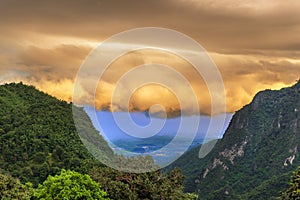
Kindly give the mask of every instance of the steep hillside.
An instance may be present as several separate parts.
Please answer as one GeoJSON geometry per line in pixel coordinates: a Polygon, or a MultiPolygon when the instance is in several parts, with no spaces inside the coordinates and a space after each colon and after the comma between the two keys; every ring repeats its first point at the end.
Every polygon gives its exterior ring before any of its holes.
{"type": "Polygon", "coordinates": [[[48,194],[53,199],[61,199],[61,194],[66,194],[67,199],[75,199],[72,195],[76,194],[76,199],[80,199],[84,197],[77,194],[83,191],[86,196],[91,192],[91,188],[87,189],[86,185],[70,184],[70,180],[75,181],[83,181],[82,177],[86,178],[89,174],[105,191],[110,199],[131,199],[194,200],[198,198],[196,194],[184,194],[182,188],[182,173],[177,169],[164,175],[159,170],[146,173],[128,173],[105,167],[91,156],[86,147],[96,156],[114,162],[113,164],[125,170],[134,168],[141,169],[156,169],[157,167],[151,157],[144,157],[140,156],[127,158],[114,154],[105,141],[93,127],[89,118],[82,109],[57,99],[37,90],[32,86],[12,83],[0,86],[0,199],[36,199],[41,197],[40,195],[48,194]],[[76,170],[65,176],[60,176],[59,172],[63,174],[62,168],[76,170]],[[73,120],[72,110],[76,117],[77,127],[80,133],[81,141],[75,127],[73,120]],[[29,181],[33,183],[33,187],[29,184],[21,184],[18,179],[23,183],[29,181]],[[60,186],[53,188],[53,183],[60,186]],[[56,178],[49,176],[57,174],[56,178]],[[53,181],[59,179],[59,183],[53,181]],[[80,179],[74,178],[73,174],[80,179]],[[37,184],[41,184],[37,189],[37,184]],[[47,181],[43,182],[47,177],[47,181]],[[81,175],[78,172],[86,175],[81,175]]]}
{"type": "Polygon", "coordinates": [[[198,158],[199,147],[188,152],[172,165],[171,168],[177,166],[181,167],[186,178],[185,183],[186,192],[196,190],[199,194],[200,199],[271,199],[279,196],[280,192],[285,188],[288,182],[291,171],[295,170],[300,164],[299,154],[300,128],[300,81],[293,86],[276,91],[266,90],[258,93],[250,104],[237,111],[223,137],[217,144],[211,153],[203,159],[198,158]]]}
{"type": "MultiPolygon", "coordinates": [[[[72,115],[72,106],[64,101],[57,100],[57,99],[37,90],[32,86],[26,86],[21,83],[15,84],[0,85],[0,168],[9,172],[12,176],[20,178],[24,182],[29,181],[35,184],[40,183],[50,174],[56,174],[62,168],[73,169],[80,172],[85,173],[94,165],[98,165],[98,162],[91,156],[82,143],[76,131],[72,115]]],[[[112,152],[107,144],[93,127],[86,114],[80,107],[76,112],[81,113],[84,123],[81,124],[81,128],[85,128],[85,130],[91,133],[94,137],[98,137],[97,141],[97,145],[108,152],[112,152]]]]}

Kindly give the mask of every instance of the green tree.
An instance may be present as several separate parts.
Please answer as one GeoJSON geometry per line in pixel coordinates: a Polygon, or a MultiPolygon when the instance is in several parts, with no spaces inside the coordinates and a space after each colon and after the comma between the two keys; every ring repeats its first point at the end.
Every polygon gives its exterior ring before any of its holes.
{"type": "Polygon", "coordinates": [[[0,174],[0,198],[6,200],[14,199],[25,200],[30,199],[33,189],[32,190],[32,185],[28,183],[29,184],[24,185],[17,179],[14,178],[9,175],[5,174],[0,174]]]}
{"type": "MultiPolygon", "coordinates": [[[[105,152],[110,155],[109,158],[113,157],[113,151],[99,133],[93,126],[88,116],[83,109],[76,106],[72,109],[73,105],[50,96],[34,88],[35,87],[21,84],[12,83],[10,84],[0,85],[0,168],[4,169],[10,173],[12,177],[18,177],[22,183],[31,182],[35,187],[46,179],[50,175],[54,175],[58,173],[63,169],[70,169],[85,174],[95,165],[103,165],[93,157],[86,148],[78,134],[74,123],[72,110],[76,110],[76,115],[78,115],[78,128],[85,130],[91,141],[97,141],[88,145],[102,150],[100,152],[105,152]]],[[[107,154],[100,154],[104,157],[107,154]]]]}
{"type": "Polygon", "coordinates": [[[198,199],[198,195],[194,193],[185,193],[184,195],[184,199],[187,200],[197,200],[198,199]]]}
{"type": "Polygon", "coordinates": [[[294,172],[291,178],[288,189],[284,192],[282,194],[281,199],[285,200],[292,199],[300,199],[300,165],[297,170],[294,172]]]}
{"type": "Polygon", "coordinates": [[[96,199],[99,200],[103,200],[108,199],[105,191],[101,190],[99,184],[92,180],[89,175],[83,175],[77,172],[68,170],[67,171],[63,169],[59,175],[53,176],[50,175],[44,182],[42,185],[40,183],[34,194],[35,199],[53,200],[57,199],[72,200],[80,200],[78,199],[92,200],[96,199]]]}
{"type": "Polygon", "coordinates": [[[184,194],[182,184],[183,177],[180,170],[177,168],[165,174],[164,174],[159,170],[153,172],[143,173],[128,173],[116,170],[109,168],[101,168],[95,167],[90,173],[91,177],[97,182],[104,186],[104,191],[106,191],[111,199],[127,199],[131,200],[142,199],[154,200],[158,199],[163,200],[193,200],[197,199],[197,195],[193,194],[184,194]]]}

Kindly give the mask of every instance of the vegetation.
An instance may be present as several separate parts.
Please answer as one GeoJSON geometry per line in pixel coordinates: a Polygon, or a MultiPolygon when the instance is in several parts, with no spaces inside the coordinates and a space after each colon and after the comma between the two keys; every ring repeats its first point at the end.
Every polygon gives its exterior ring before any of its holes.
{"type": "MultiPolygon", "coordinates": [[[[0,86],[0,168],[4,169],[9,172],[12,176],[17,177],[23,182],[32,182],[35,186],[45,180],[48,175],[54,175],[59,172],[62,168],[75,170],[82,173],[87,173],[92,166],[99,164],[86,149],[82,143],[78,135],[73,121],[71,104],[66,103],[37,90],[32,86],[12,83],[0,86]]],[[[100,146],[107,149],[107,152],[112,151],[102,138],[100,146]]],[[[86,124],[87,130],[93,131],[99,135],[96,130],[92,128],[92,124],[86,124]]],[[[78,111],[85,115],[84,111],[78,108],[78,111]]]]}
{"type": "Polygon", "coordinates": [[[181,169],[184,176],[183,184],[184,186],[184,191],[187,192],[195,192],[196,190],[196,184],[197,180],[195,180],[195,177],[200,173],[200,169],[204,169],[206,166],[210,164],[210,161],[213,157],[215,149],[213,149],[211,153],[206,156],[205,159],[200,160],[198,155],[201,145],[191,149],[185,153],[178,159],[173,163],[164,169],[165,172],[167,172],[174,169],[175,168],[179,168],[181,169]]]}
{"type": "Polygon", "coordinates": [[[127,173],[115,170],[108,168],[94,168],[91,172],[91,177],[99,183],[104,186],[104,189],[108,194],[111,199],[146,199],[153,200],[157,199],[164,200],[196,200],[198,195],[192,194],[184,194],[182,191],[182,185],[183,177],[181,172],[178,168],[166,174],[162,174],[159,170],[154,172],[142,173],[138,174],[134,173],[127,173]]]}
{"type": "Polygon", "coordinates": [[[0,173],[0,195],[1,199],[9,200],[12,199],[25,200],[29,200],[32,195],[33,189],[32,190],[32,185],[30,184],[29,183],[25,185],[20,182],[19,180],[14,178],[7,174],[4,174],[0,173]]]}
{"type": "Polygon", "coordinates": [[[186,192],[199,192],[200,199],[276,199],[287,186],[289,175],[300,163],[298,156],[298,152],[300,137],[300,125],[299,121],[300,103],[300,81],[293,86],[276,91],[266,90],[257,94],[251,103],[235,113],[222,139],[218,141],[214,149],[208,156],[203,159],[198,159],[199,147],[195,148],[188,152],[170,166],[169,170],[177,166],[181,168],[186,179],[184,182],[184,188],[186,192]]]}
{"type": "Polygon", "coordinates": [[[6,170],[0,173],[0,198],[5,199],[114,199],[185,199],[190,200],[198,198],[196,194],[184,194],[182,188],[183,177],[179,169],[164,174],[159,171],[135,174],[122,172],[106,167],[93,157],[89,152],[105,161],[109,161],[118,168],[127,171],[141,169],[141,171],[158,169],[151,157],[137,157],[127,158],[114,154],[106,142],[95,129],[83,109],[73,106],[73,112],[83,121],[77,121],[77,128],[74,123],[72,113],[72,104],[57,99],[37,90],[32,86],[13,83],[0,86],[0,168],[6,170]],[[82,129],[89,134],[78,135],[76,128],[82,129]]]}
{"type": "Polygon", "coordinates": [[[284,200],[291,200],[300,199],[300,167],[297,167],[299,168],[295,171],[294,171],[290,181],[289,186],[286,191],[283,192],[281,196],[281,199],[284,200]]]}
{"type": "Polygon", "coordinates": [[[298,123],[300,108],[300,82],[292,87],[276,91],[267,90],[256,95],[252,103],[243,108],[235,114],[224,136],[209,155],[203,159],[198,158],[199,147],[193,149],[185,154],[163,173],[159,170],[146,173],[129,173],[132,169],[144,171],[158,169],[151,157],[138,157],[126,158],[119,155],[115,155],[106,142],[93,127],[85,112],[80,108],[73,106],[73,111],[80,119],[75,127],[72,114],[72,104],[58,100],[30,86],[12,83],[0,86],[0,168],[5,170],[0,170],[0,194],[2,199],[103,199],[107,198],[114,199],[195,199],[199,198],[193,193],[183,193],[183,183],[185,192],[192,192],[196,191],[201,199],[274,199],[279,196],[284,189],[288,188],[282,195],[282,199],[297,199],[299,194],[299,171],[294,173],[289,188],[288,181],[290,172],[300,165],[300,160],[295,156],[298,152],[300,123],[298,123]],[[100,158],[127,172],[123,172],[106,167],[92,156],[100,158]],[[76,128],[86,130],[88,134],[78,135],[76,128]],[[175,167],[181,167],[184,175],[175,167]]]}
{"type": "Polygon", "coordinates": [[[77,172],[72,171],[68,170],[62,170],[60,174],[55,176],[50,176],[46,179],[42,185],[40,184],[34,193],[34,197],[37,199],[53,200],[53,199],[76,200],[84,199],[87,200],[94,200],[92,199],[103,200],[108,199],[105,192],[99,188],[101,186],[91,179],[89,175],[83,175],[77,172]]]}

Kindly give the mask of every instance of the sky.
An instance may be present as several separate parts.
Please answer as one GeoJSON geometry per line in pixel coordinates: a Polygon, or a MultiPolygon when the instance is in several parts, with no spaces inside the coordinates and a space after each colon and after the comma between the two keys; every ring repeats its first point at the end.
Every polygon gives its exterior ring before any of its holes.
{"type": "MultiPolygon", "coordinates": [[[[113,35],[133,28],[150,27],[160,27],[176,30],[192,38],[204,47],[220,71],[224,84],[226,95],[226,109],[217,112],[233,112],[248,104],[258,91],[266,89],[277,89],[294,84],[300,76],[300,1],[296,0],[180,0],[81,0],[45,0],[41,1],[33,0],[0,0],[0,84],[22,81],[61,99],[72,101],[73,92],[76,75],[81,65],[92,50],[101,42],[113,35]]],[[[97,108],[101,109],[121,110],[125,108],[119,100],[114,106],[110,105],[112,93],[118,80],[122,74],[138,65],[157,62],[171,66],[185,76],[192,86],[196,94],[202,113],[211,114],[211,104],[210,95],[204,82],[195,71],[191,65],[181,58],[164,52],[140,51],[130,53],[114,61],[106,73],[97,89],[96,99],[92,101],[90,96],[83,96],[84,103],[96,103],[97,108]]],[[[157,85],[147,85],[137,88],[131,95],[130,104],[130,110],[146,110],[153,104],[160,104],[165,107],[168,112],[175,112],[181,109],[175,93],[164,87],[157,85]]],[[[149,77],[167,76],[163,73],[149,73],[149,77]]],[[[185,89],[178,85],[178,90],[184,93],[185,89]]],[[[129,93],[124,85],[122,93],[129,93]]],[[[189,104],[189,95],[183,103],[189,104]]],[[[194,108],[186,108],[192,113],[194,108]]],[[[129,84],[135,84],[133,79],[129,84]]]]}

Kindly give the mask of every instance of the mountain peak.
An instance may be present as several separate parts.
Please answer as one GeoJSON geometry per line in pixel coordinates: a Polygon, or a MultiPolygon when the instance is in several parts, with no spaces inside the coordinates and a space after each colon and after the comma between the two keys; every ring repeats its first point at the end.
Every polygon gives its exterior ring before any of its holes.
{"type": "Polygon", "coordinates": [[[279,196],[278,192],[283,189],[288,181],[290,172],[296,169],[300,162],[298,154],[298,147],[300,139],[300,115],[298,114],[300,109],[300,82],[298,81],[295,85],[277,90],[265,90],[256,94],[252,102],[235,113],[223,137],[208,156],[200,160],[197,156],[199,148],[188,152],[172,165],[181,167],[186,177],[185,183],[186,191],[198,191],[201,199],[223,199],[225,195],[230,199],[238,196],[242,199],[268,199],[279,196]],[[197,177],[188,173],[191,171],[198,173],[197,177]],[[187,157],[192,160],[195,163],[187,162],[187,157]]]}

